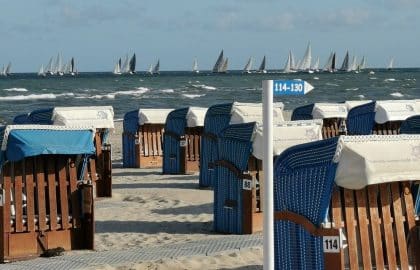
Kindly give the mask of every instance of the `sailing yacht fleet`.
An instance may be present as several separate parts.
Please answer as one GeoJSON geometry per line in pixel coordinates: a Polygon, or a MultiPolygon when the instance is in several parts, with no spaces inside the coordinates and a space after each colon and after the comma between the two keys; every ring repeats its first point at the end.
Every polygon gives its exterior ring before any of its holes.
{"type": "MultiPolygon", "coordinates": [[[[313,58],[311,44],[309,41],[302,59],[296,60],[292,51],[293,50],[289,50],[284,68],[281,71],[281,73],[294,73],[299,72],[304,73],[327,72],[331,73],[340,72],[351,72],[358,73],[367,68],[367,61],[364,55],[359,62],[356,55],[350,56],[349,51],[346,51],[341,67],[337,65],[337,55],[335,51],[331,52],[324,66],[320,68],[320,57],[313,58]]],[[[69,75],[74,76],[78,74],[74,57],[70,58],[67,62],[63,62],[61,53],[58,53],[56,57],[51,57],[46,65],[41,65],[37,74],[42,77],[51,76],[60,76],[69,75]]],[[[136,54],[134,53],[130,58],[127,53],[124,57],[118,58],[113,69],[113,74],[117,75],[128,74],[136,74],[136,54]]],[[[229,62],[229,58],[224,55],[224,51],[222,48],[211,71],[214,73],[223,74],[228,72],[229,62]]],[[[266,56],[263,57],[258,69],[253,69],[254,59],[251,55],[248,59],[242,71],[243,74],[260,73],[267,73],[266,62],[266,56]]],[[[155,64],[151,64],[146,73],[150,75],[156,75],[160,74],[160,62],[159,58],[155,64]]],[[[11,61],[7,65],[3,65],[0,71],[0,76],[7,76],[11,75],[11,61]]],[[[191,72],[196,74],[200,73],[197,57],[193,57],[191,72]]],[[[386,69],[393,70],[394,58],[391,58],[386,69]]]]}

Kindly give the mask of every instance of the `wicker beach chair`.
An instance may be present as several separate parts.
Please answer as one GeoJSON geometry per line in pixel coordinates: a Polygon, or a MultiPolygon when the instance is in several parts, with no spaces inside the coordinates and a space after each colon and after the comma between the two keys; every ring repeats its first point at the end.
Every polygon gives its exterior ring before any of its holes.
{"type": "Polygon", "coordinates": [[[417,105],[416,100],[386,100],[382,101],[377,101],[375,111],[375,125],[373,133],[380,135],[392,135],[399,134],[399,130],[402,122],[408,118],[417,114],[418,114],[416,109],[417,105]]]}
{"type": "Polygon", "coordinates": [[[248,162],[251,151],[252,143],[251,138],[255,128],[255,123],[246,123],[242,124],[231,125],[220,132],[218,142],[218,158],[214,163],[216,175],[214,185],[214,227],[215,231],[219,232],[240,234],[244,233],[244,225],[250,226],[251,221],[242,219],[252,216],[242,212],[246,209],[251,212],[251,207],[242,206],[248,202],[243,202],[243,192],[251,192],[248,190],[242,190],[244,179],[252,180],[252,176],[246,173],[248,166],[248,162]]]}
{"type": "Polygon", "coordinates": [[[312,111],[314,106],[314,104],[309,104],[307,105],[301,106],[294,109],[292,113],[291,119],[292,121],[299,120],[308,120],[313,119],[312,115],[312,111]]]}
{"type": "Polygon", "coordinates": [[[86,177],[96,175],[94,159],[89,159],[89,156],[94,156],[93,131],[41,125],[35,126],[18,125],[0,129],[2,148],[0,162],[0,181],[2,192],[2,203],[0,207],[0,262],[6,262],[28,258],[40,255],[59,253],[63,250],[86,249],[94,249],[94,216],[92,179],[86,177]]]}
{"type": "Polygon", "coordinates": [[[207,108],[197,107],[190,107],[186,116],[187,120],[187,124],[185,130],[185,140],[186,144],[185,159],[185,167],[184,172],[190,174],[199,172],[201,155],[201,140],[204,128],[204,122],[207,108]]]}
{"type": "Polygon", "coordinates": [[[122,136],[123,144],[123,167],[140,168],[158,168],[162,167],[163,151],[162,143],[163,137],[165,120],[167,116],[172,109],[141,109],[139,110],[131,111],[125,114],[123,123],[124,129],[122,136]]]}
{"type": "Polygon", "coordinates": [[[375,110],[376,102],[371,102],[364,104],[351,108],[348,113],[346,122],[347,132],[348,135],[368,135],[372,134],[375,123],[374,118],[375,120],[375,110]]]}
{"type": "Polygon", "coordinates": [[[185,167],[185,146],[186,148],[185,138],[186,116],[188,112],[189,108],[183,108],[174,110],[168,114],[164,129],[165,131],[163,137],[163,174],[182,174],[186,172],[181,169],[185,167]]]}
{"type": "Polygon", "coordinates": [[[41,108],[43,109],[38,109],[31,112],[27,114],[22,114],[15,117],[13,121],[14,124],[34,124],[51,125],[52,123],[52,113],[54,108],[41,108]]]}
{"type": "Polygon", "coordinates": [[[232,103],[228,103],[224,104],[219,104],[211,106],[207,111],[204,122],[204,127],[203,134],[201,138],[201,150],[200,163],[199,186],[202,187],[213,187],[214,177],[214,162],[217,158],[217,137],[220,132],[229,125],[231,109],[232,109],[232,103]]]}
{"type": "Polygon", "coordinates": [[[415,163],[407,163],[406,159],[409,155],[416,160],[420,160],[420,154],[409,151],[413,143],[420,144],[420,137],[347,136],[342,138],[337,148],[337,138],[290,147],[275,161],[274,192],[275,226],[275,261],[276,269],[410,269],[419,269],[420,265],[419,227],[416,223],[409,181],[402,180],[420,177],[420,171],[415,163]],[[401,157],[395,154],[401,149],[405,154],[401,157]],[[385,140],[390,147],[384,147],[380,140],[385,140]],[[396,167],[389,166],[390,161],[398,163],[396,167]],[[403,166],[403,171],[398,171],[398,166],[403,166]]]}

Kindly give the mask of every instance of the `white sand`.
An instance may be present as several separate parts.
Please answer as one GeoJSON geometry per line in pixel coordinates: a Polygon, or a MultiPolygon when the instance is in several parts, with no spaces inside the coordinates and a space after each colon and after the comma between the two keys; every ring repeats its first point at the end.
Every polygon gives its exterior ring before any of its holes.
{"type": "MultiPolygon", "coordinates": [[[[224,235],[212,232],[213,208],[213,190],[198,190],[198,175],[160,175],[161,169],[130,169],[114,168],[121,165],[121,139],[122,123],[117,121],[115,131],[111,137],[114,164],[113,175],[113,197],[109,199],[97,199],[95,203],[95,216],[96,224],[95,245],[97,251],[129,249],[135,247],[143,247],[186,242],[210,238],[224,237],[224,235]]],[[[168,259],[115,266],[104,265],[102,269],[262,269],[262,247],[258,247],[239,251],[227,251],[209,256],[199,256],[168,259]]]]}

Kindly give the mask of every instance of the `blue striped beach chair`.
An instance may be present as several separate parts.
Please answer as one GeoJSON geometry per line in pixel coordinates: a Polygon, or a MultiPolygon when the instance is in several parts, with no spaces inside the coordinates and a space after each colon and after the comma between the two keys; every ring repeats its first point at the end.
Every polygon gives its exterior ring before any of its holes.
{"type": "Polygon", "coordinates": [[[375,110],[376,102],[370,102],[365,104],[354,107],[348,112],[347,121],[347,135],[368,135],[372,134],[375,123],[375,110]]]}
{"type": "Polygon", "coordinates": [[[299,120],[309,120],[313,119],[312,115],[312,111],[314,106],[313,102],[312,104],[305,105],[295,108],[292,113],[291,119],[292,121],[299,120]]]}
{"type": "Polygon", "coordinates": [[[163,137],[163,174],[182,174],[186,172],[181,169],[185,167],[185,158],[184,160],[185,152],[185,138],[186,116],[188,112],[189,108],[182,108],[171,111],[168,116],[165,125],[165,131],[163,137]]]}
{"type": "MultiPolygon", "coordinates": [[[[406,150],[412,148],[411,143],[414,139],[417,143],[420,138],[385,137],[383,142],[392,144],[391,152],[384,149],[378,142],[382,140],[381,136],[349,136],[342,139],[351,145],[337,147],[337,138],[291,147],[280,155],[275,163],[274,172],[275,246],[275,261],[276,269],[418,269],[420,265],[420,238],[419,233],[420,223],[416,221],[409,181],[400,181],[402,172],[394,171],[383,166],[389,162],[395,160],[394,154],[382,162],[382,158],[370,150],[397,153],[401,147],[406,150]],[[374,158],[365,165],[363,153],[370,155],[367,159],[374,158]],[[384,171],[374,171],[373,174],[365,175],[372,168],[377,170],[382,167],[384,171]],[[383,179],[384,173],[393,179],[388,182],[383,179]],[[345,152],[342,147],[350,147],[345,152]],[[370,143],[362,147],[363,142],[370,143]],[[355,165],[349,170],[349,164],[355,165]],[[344,161],[342,155],[348,156],[344,161]],[[377,166],[377,160],[382,164],[377,166]]],[[[411,155],[418,161],[418,154],[408,152],[397,161],[401,162],[411,155]]],[[[408,167],[412,175],[420,175],[413,164],[408,167]]]]}
{"type": "Polygon", "coordinates": [[[61,248],[65,250],[84,249],[94,249],[94,226],[93,187],[88,176],[96,174],[93,157],[95,152],[92,130],[75,129],[41,125],[37,126],[16,125],[0,128],[0,143],[2,147],[0,154],[0,178],[2,191],[2,204],[0,208],[1,223],[0,228],[1,237],[0,246],[0,262],[7,262],[34,257],[43,254],[59,252],[61,248]]]}
{"type": "Polygon", "coordinates": [[[139,118],[138,116],[139,110],[135,110],[128,112],[124,115],[123,124],[122,144],[123,148],[123,168],[137,168],[136,152],[135,148],[136,142],[136,138],[138,141],[138,134],[137,136],[139,118]]]}
{"type": "Polygon", "coordinates": [[[26,114],[27,117],[25,118],[25,114],[19,115],[14,118],[13,123],[16,124],[36,124],[51,125],[52,123],[52,113],[54,108],[41,108],[43,109],[38,109],[26,114]]]}
{"type": "Polygon", "coordinates": [[[201,140],[201,150],[200,165],[199,186],[201,187],[213,187],[214,175],[214,162],[217,158],[217,137],[221,130],[225,128],[229,125],[231,109],[232,109],[232,103],[227,103],[225,104],[219,104],[211,106],[208,110],[205,117],[204,128],[203,134],[201,140]]]}
{"type": "MultiPolygon", "coordinates": [[[[243,195],[242,188],[244,179],[252,180],[252,177],[246,173],[248,165],[248,161],[251,153],[252,143],[251,138],[255,128],[255,123],[247,123],[243,124],[231,125],[220,132],[218,142],[218,158],[214,163],[215,167],[214,198],[214,230],[218,232],[240,234],[244,233],[244,225],[249,226],[248,220],[242,220],[247,215],[243,213],[243,209],[247,209],[251,212],[251,207],[244,207],[243,195]]],[[[247,189],[243,192],[250,192],[247,189]]]]}
{"type": "Polygon", "coordinates": [[[336,165],[333,161],[338,138],[332,138],[326,140],[308,143],[292,147],[283,152],[275,161],[274,170],[274,200],[275,222],[274,226],[275,234],[275,269],[324,269],[324,261],[322,247],[322,234],[317,233],[327,213],[334,183],[336,165]]]}

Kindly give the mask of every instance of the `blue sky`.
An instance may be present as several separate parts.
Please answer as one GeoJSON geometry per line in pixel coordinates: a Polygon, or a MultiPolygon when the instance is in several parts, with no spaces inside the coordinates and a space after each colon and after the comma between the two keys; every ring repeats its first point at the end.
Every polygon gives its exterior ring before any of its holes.
{"type": "Polygon", "coordinates": [[[21,0],[0,0],[0,66],[11,60],[14,72],[37,71],[41,64],[46,64],[51,56],[61,52],[64,58],[76,57],[80,71],[111,71],[118,57],[135,52],[137,56],[137,70],[143,70],[160,58],[162,70],[190,70],[193,59],[197,55],[200,69],[211,69],[221,48],[229,58],[230,69],[242,69],[250,55],[259,64],[263,55],[267,56],[269,68],[282,69],[286,60],[288,50],[292,49],[297,58],[301,58],[307,45],[311,40],[313,57],[319,56],[323,66],[331,50],[336,50],[340,64],[347,48],[351,55],[366,56],[370,67],[385,67],[392,56],[396,67],[420,67],[420,0],[356,0],[348,1],[326,0],[319,1],[301,0],[288,1],[274,0],[214,0],[210,1],[190,0],[167,1],[155,0],[75,0],[71,1],[51,0],[25,1],[21,0]]]}

